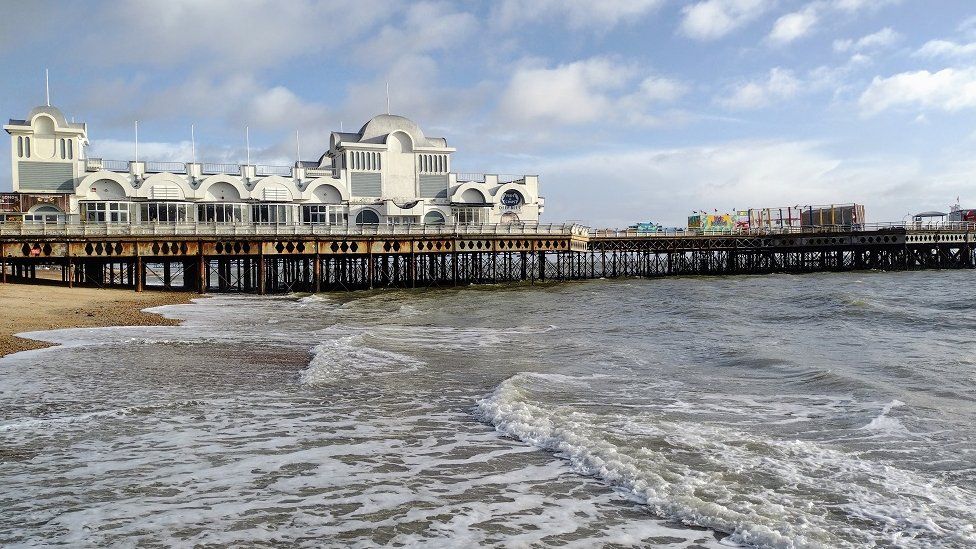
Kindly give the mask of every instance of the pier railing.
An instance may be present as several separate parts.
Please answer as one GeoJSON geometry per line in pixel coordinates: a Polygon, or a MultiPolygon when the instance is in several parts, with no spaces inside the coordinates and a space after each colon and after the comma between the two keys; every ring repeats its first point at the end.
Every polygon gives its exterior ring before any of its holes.
{"type": "Polygon", "coordinates": [[[756,236],[794,234],[813,234],[847,232],[870,232],[884,230],[941,231],[959,231],[972,232],[976,231],[976,222],[950,222],[916,223],[886,222],[851,225],[827,225],[808,227],[777,227],[714,229],[677,229],[663,228],[653,232],[634,229],[588,229],[588,236],[598,238],[633,238],[637,237],[660,238],[703,236],[756,236]]]}
{"type": "Polygon", "coordinates": [[[100,224],[78,223],[72,224],[0,224],[0,236],[66,236],[75,237],[98,236],[209,236],[231,235],[240,236],[264,236],[275,235],[298,236],[386,236],[467,235],[582,236],[587,234],[587,228],[579,225],[567,224],[456,224],[437,225],[431,224],[409,225],[366,225],[351,227],[332,225],[288,224],[257,224],[249,223],[233,224],[211,223],[173,224],[100,224]]]}

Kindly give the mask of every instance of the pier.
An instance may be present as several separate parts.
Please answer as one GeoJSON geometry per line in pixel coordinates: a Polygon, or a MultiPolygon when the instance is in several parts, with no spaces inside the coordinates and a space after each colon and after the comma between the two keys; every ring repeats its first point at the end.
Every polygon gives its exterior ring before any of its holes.
{"type": "Polygon", "coordinates": [[[687,232],[640,234],[633,231],[600,231],[577,225],[443,225],[336,227],[261,225],[21,225],[0,227],[0,282],[54,284],[129,288],[134,290],[167,289],[206,292],[284,293],[355,290],[386,287],[407,288],[526,282],[549,282],[604,278],[760,274],[871,270],[976,269],[976,225],[969,223],[892,224],[710,234],[687,232]]]}

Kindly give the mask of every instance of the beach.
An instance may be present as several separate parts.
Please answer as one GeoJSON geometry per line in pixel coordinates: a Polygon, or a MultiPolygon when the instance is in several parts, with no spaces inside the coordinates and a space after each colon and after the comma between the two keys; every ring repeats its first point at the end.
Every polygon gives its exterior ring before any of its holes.
{"type": "Polygon", "coordinates": [[[180,324],[178,320],[168,319],[156,314],[143,312],[143,309],[162,305],[186,303],[197,294],[173,292],[137,292],[120,289],[78,288],[15,284],[0,284],[0,357],[21,351],[52,346],[48,343],[19,337],[14,334],[25,332],[69,328],[117,326],[151,326],[180,324]]]}

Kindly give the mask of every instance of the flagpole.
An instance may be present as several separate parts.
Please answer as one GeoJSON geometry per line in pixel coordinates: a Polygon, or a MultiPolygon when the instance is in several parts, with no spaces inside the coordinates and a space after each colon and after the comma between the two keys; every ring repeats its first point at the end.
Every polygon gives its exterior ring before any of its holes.
{"type": "Polygon", "coordinates": [[[135,139],[135,162],[138,162],[139,155],[138,142],[139,144],[138,137],[138,121],[137,119],[134,123],[135,139]]]}
{"type": "Polygon", "coordinates": [[[51,104],[50,101],[49,78],[49,73],[48,69],[45,69],[45,78],[46,100],[46,104],[49,108],[51,104]]]}
{"type": "Polygon", "coordinates": [[[249,129],[247,125],[245,127],[246,155],[246,164],[250,166],[250,156],[249,133],[249,129]]]}
{"type": "Polygon", "coordinates": [[[191,159],[192,163],[196,164],[195,147],[195,129],[193,124],[191,124],[191,159]]]}

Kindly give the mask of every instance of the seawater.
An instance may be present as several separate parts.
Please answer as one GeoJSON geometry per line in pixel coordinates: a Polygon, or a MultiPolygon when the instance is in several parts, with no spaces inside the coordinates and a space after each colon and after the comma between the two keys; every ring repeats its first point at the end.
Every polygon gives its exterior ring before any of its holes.
{"type": "Polygon", "coordinates": [[[974,273],[960,271],[606,281],[552,285],[376,292],[268,298],[225,295],[159,310],[184,322],[182,326],[62,330],[37,335],[63,345],[0,359],[0,546],[250,546],[591,547],[595,546],[728,547],[973,547],[976,543],[976,330],[974,273]]]}

